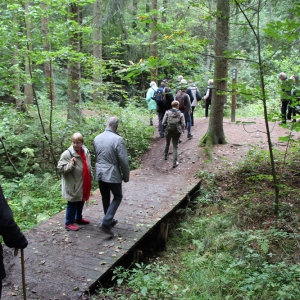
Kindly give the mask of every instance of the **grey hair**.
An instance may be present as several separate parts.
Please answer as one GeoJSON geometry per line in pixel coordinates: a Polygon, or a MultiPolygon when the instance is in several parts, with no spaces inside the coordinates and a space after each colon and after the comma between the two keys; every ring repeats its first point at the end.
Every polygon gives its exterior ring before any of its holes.
{"type": "Polygon", "coordinates": [[[108,118],[107,122],[107,126],[115,130],[117,129],[119,121],[117,117],[116,116],[112,116],[108,118]]]}
{"type": "Polygon", "coordinates": [[[282,72],[279,74],[279,77],[283,77],[286,78],[286,76],[287,78],[286,73],[282,72]]]}
{"type": "Polygon", "coordinates": [[[213,83],[213,79],[209,79],[208,82],[209,85],[212,85],[213,83]]]}

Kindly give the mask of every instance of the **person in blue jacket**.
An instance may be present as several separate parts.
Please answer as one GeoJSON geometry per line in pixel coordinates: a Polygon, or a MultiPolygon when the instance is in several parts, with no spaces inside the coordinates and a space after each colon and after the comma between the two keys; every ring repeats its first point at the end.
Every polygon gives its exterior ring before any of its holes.
{"type": "Polygon", "coordinates": [[[157,86],[155,82],[153,81],[150,82],[150,87],[147,92],[146,97],[146,99],[148,107],[149,112],[150,126],[153,126],[153,116],[156,114],[157,106],[154,95],[157,90],[157,86]]]}
{"type": "MultiPolygon", "coordinates": [[[[14,221],[12,212],[4,196],[1,185],[0,186],[0,234],[3,238],[5,245],[11,248],[23,249],[27,247],[28,243],[27,239],[24,235],[20,230],[19,226],[14,221]]],[[[1,300],[2,285],[2,281],[6,276],[5,270],[3,262],[3,249],[0,243],[0,298],[1,300]]]]}

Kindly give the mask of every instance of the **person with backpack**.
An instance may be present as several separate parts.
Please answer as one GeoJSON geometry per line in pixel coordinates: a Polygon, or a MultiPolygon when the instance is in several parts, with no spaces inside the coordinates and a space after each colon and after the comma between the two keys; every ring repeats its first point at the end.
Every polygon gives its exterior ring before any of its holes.
{"type": "Polygon", "coordinates": [[[150,126],[153,126],[153,117],[157,109],[157,106],[154,95],[158,88],[157,87],[156,83],[153,81],[150,82],[150,87],[147,92],[146,97],[147,104],[148,106],[150,122],[150,126]]]}
{"type": "Polygon", "coordinates": [[[185,122],[188,133],[187,134],[187,138],[190,139],[194,136],[193,135],[191,132],[191,115],[192,111],[190,98],[188,94],[186,93],[187,87],[188,86],[182,85],[181,86],[176,95],[175,100],[177,100],[179,103],[179,109],[183,114],[185,118],[185,122]]]}
{"type": "Polygon", "coordinates": [[[158,129],[161,138],[165,138],[165,130],[162,122],[166,111],[170,109],[171,109],[171,104],[174,100],[174,98],[171,89],[167,87],[168,80],[164,79],[165,80],[162,80],[161,84],[157,90],[154,95],[157,106],[157,110],[159,122],[158,129]]]}
{"type": "MultiPolygon", "coordinates": [[[[14,220],[12,212],[3,193],[1,185],[0,186],[0,233],[6,246],[13,248],[20,249],[24,249],[28,246],[28,241],[22,232],[21,232],[19,227],[14,220]]],[[[6,276],[3,260],[3,248],[0,242],[0,298],[1,300],[2,286],[2,281],[6,276]]]]}
{"type": "Polygon", "coordinates": [[[193,96],[194,100],[192,101],[191,102],[192,111],[191,116],[191,126],[194,126],[194,117],[193,115],[195,107],[199,105],[198,102],[199,101],[200,101],[202,97],[200,92],[196,86],[197,85],[193,84],[188,88],[190,90],[193,96]]]}
{"type": "Polygon", "coordinates": [[[185,124],[184,115],[180,112],[179,107],[179,102],[175,100],[171,103],[172,108],[166,112],[163,119],[163,123],[165,128],[166,140],[166,144],[164,152],[165,158],[165,160],[167,160],[169,148],[171,140],[172,140],[173,148],[173,168],[177,167],[178,165],[177,157],[178,155],[178,147],[180,136],[184,131],[185,124]]]}
{"type": "Polygon", "coordinates": [[[205,105],[205,118],[209,117],[208,116],[208,111],[211,104],[212,98],[213,81],[213,79],[209,79],[208,82],[208,86],[206,90],[205,97],[204,95],[205,105]]]}

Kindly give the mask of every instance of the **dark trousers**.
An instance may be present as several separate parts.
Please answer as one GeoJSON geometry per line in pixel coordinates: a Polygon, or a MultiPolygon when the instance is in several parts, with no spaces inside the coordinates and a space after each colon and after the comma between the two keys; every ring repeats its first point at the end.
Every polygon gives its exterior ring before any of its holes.
{"type": "Polygon", "coordinates": [[[211,100],[207,99],[205,103],[205,117],[208,117],[208,111],[209,107],[211,104],[211,100]]]}
{"type": "Polygon", "coordinates": [[[177,160],[178,153],[178,149],[179,139],[181,134],[179,133],[175,133],[171,134],[167,134],[166,137],[166,144],[164,152],[166,157],[167,157],[171,140],[172,140],[173,148],[173,165],[175,165],[177,160]]]}
{"type": "Polygon", "coordinates": [[[82,218],[82,213],[84,205],[84,201],[82,201],[72,202],[68,201],[66,211],[66,225],[74,224],[75,222],[75,220],[81,220],[82,218]]]}
{"type": "Polygon", "coordinates": [[[194,126],[194,114],[193,116],[194,112],[195,106],[192,106],[192,112],[190,116],[191,118],[191,126],[194,126]]]}
{"type": "Polygon", "coordinates": [[[289,103],[289,101],[282,101],[281,106],[281,114],[282,122],[285,123],[286,123],[287,108],[289,103]]]}
{"type": "Polygon", "coordinates": [[[165,130],[162,123],[163,118],[165,114],[165,111],[158,111],[158,115],[159,123],[158,128],[160,136],[160,137],[164,137],[164,132],[165,130]]]}
{"type": "Polygon", "coordinates": [[[101,181],[98,182],[100,191],[102,197],[102,201],[104,213],[105,215],[101,222],[103,226],[109,227],[111,223],[120,204],[123,197],[122,192],[122,184],[120,183],[108,183],[101,181]],[[111,197],[111,192],[113,195],[113,199],[114,200],[110,201],[111,197]]]}

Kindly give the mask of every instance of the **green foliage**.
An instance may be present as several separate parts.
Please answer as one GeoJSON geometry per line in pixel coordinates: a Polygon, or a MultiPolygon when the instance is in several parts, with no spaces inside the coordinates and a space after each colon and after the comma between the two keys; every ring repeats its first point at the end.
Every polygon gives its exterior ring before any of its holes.
{"type": "Polygon", "coordinates": [[[13,212],[14,218],[18,225],[24,230],[28,229],[56,214],[65,208],[66,202],[61,197],[60,181],[53,178],[52,174],[46,173],[41,176],[35,176],[31,174],[27,174],[22,178],[10,180],[6,180],[3,176],[0,176],[1,184],[6,198],[13,212]]]}
{"type": "MultiPolygon", "coordinates": [[[[127,288],[133,291],[129,298],[125,295],[114,295],[121,299],[131,299],[129,300],[139,299],[139,300],[152,298],[155,299],[174,299],[173,296],[178,286],[172,284],[167,278],[170,271],[169,267],[166,265],[158,263],[153,263],[148,265],[140,264],[135,264],[134,268],[130,269],[126,269],[123,267],[116,267],[113,272],[114,273],[113,280],[116,279],[118,285],[122,285],[126,284],[127,288]]],[[[107,291],[100,289],[99,292],[100,295],[106,294],[107,296],[107,291]]],[[[109,294],[112,295],[112,291],[110,289],[109,294]]]]}

